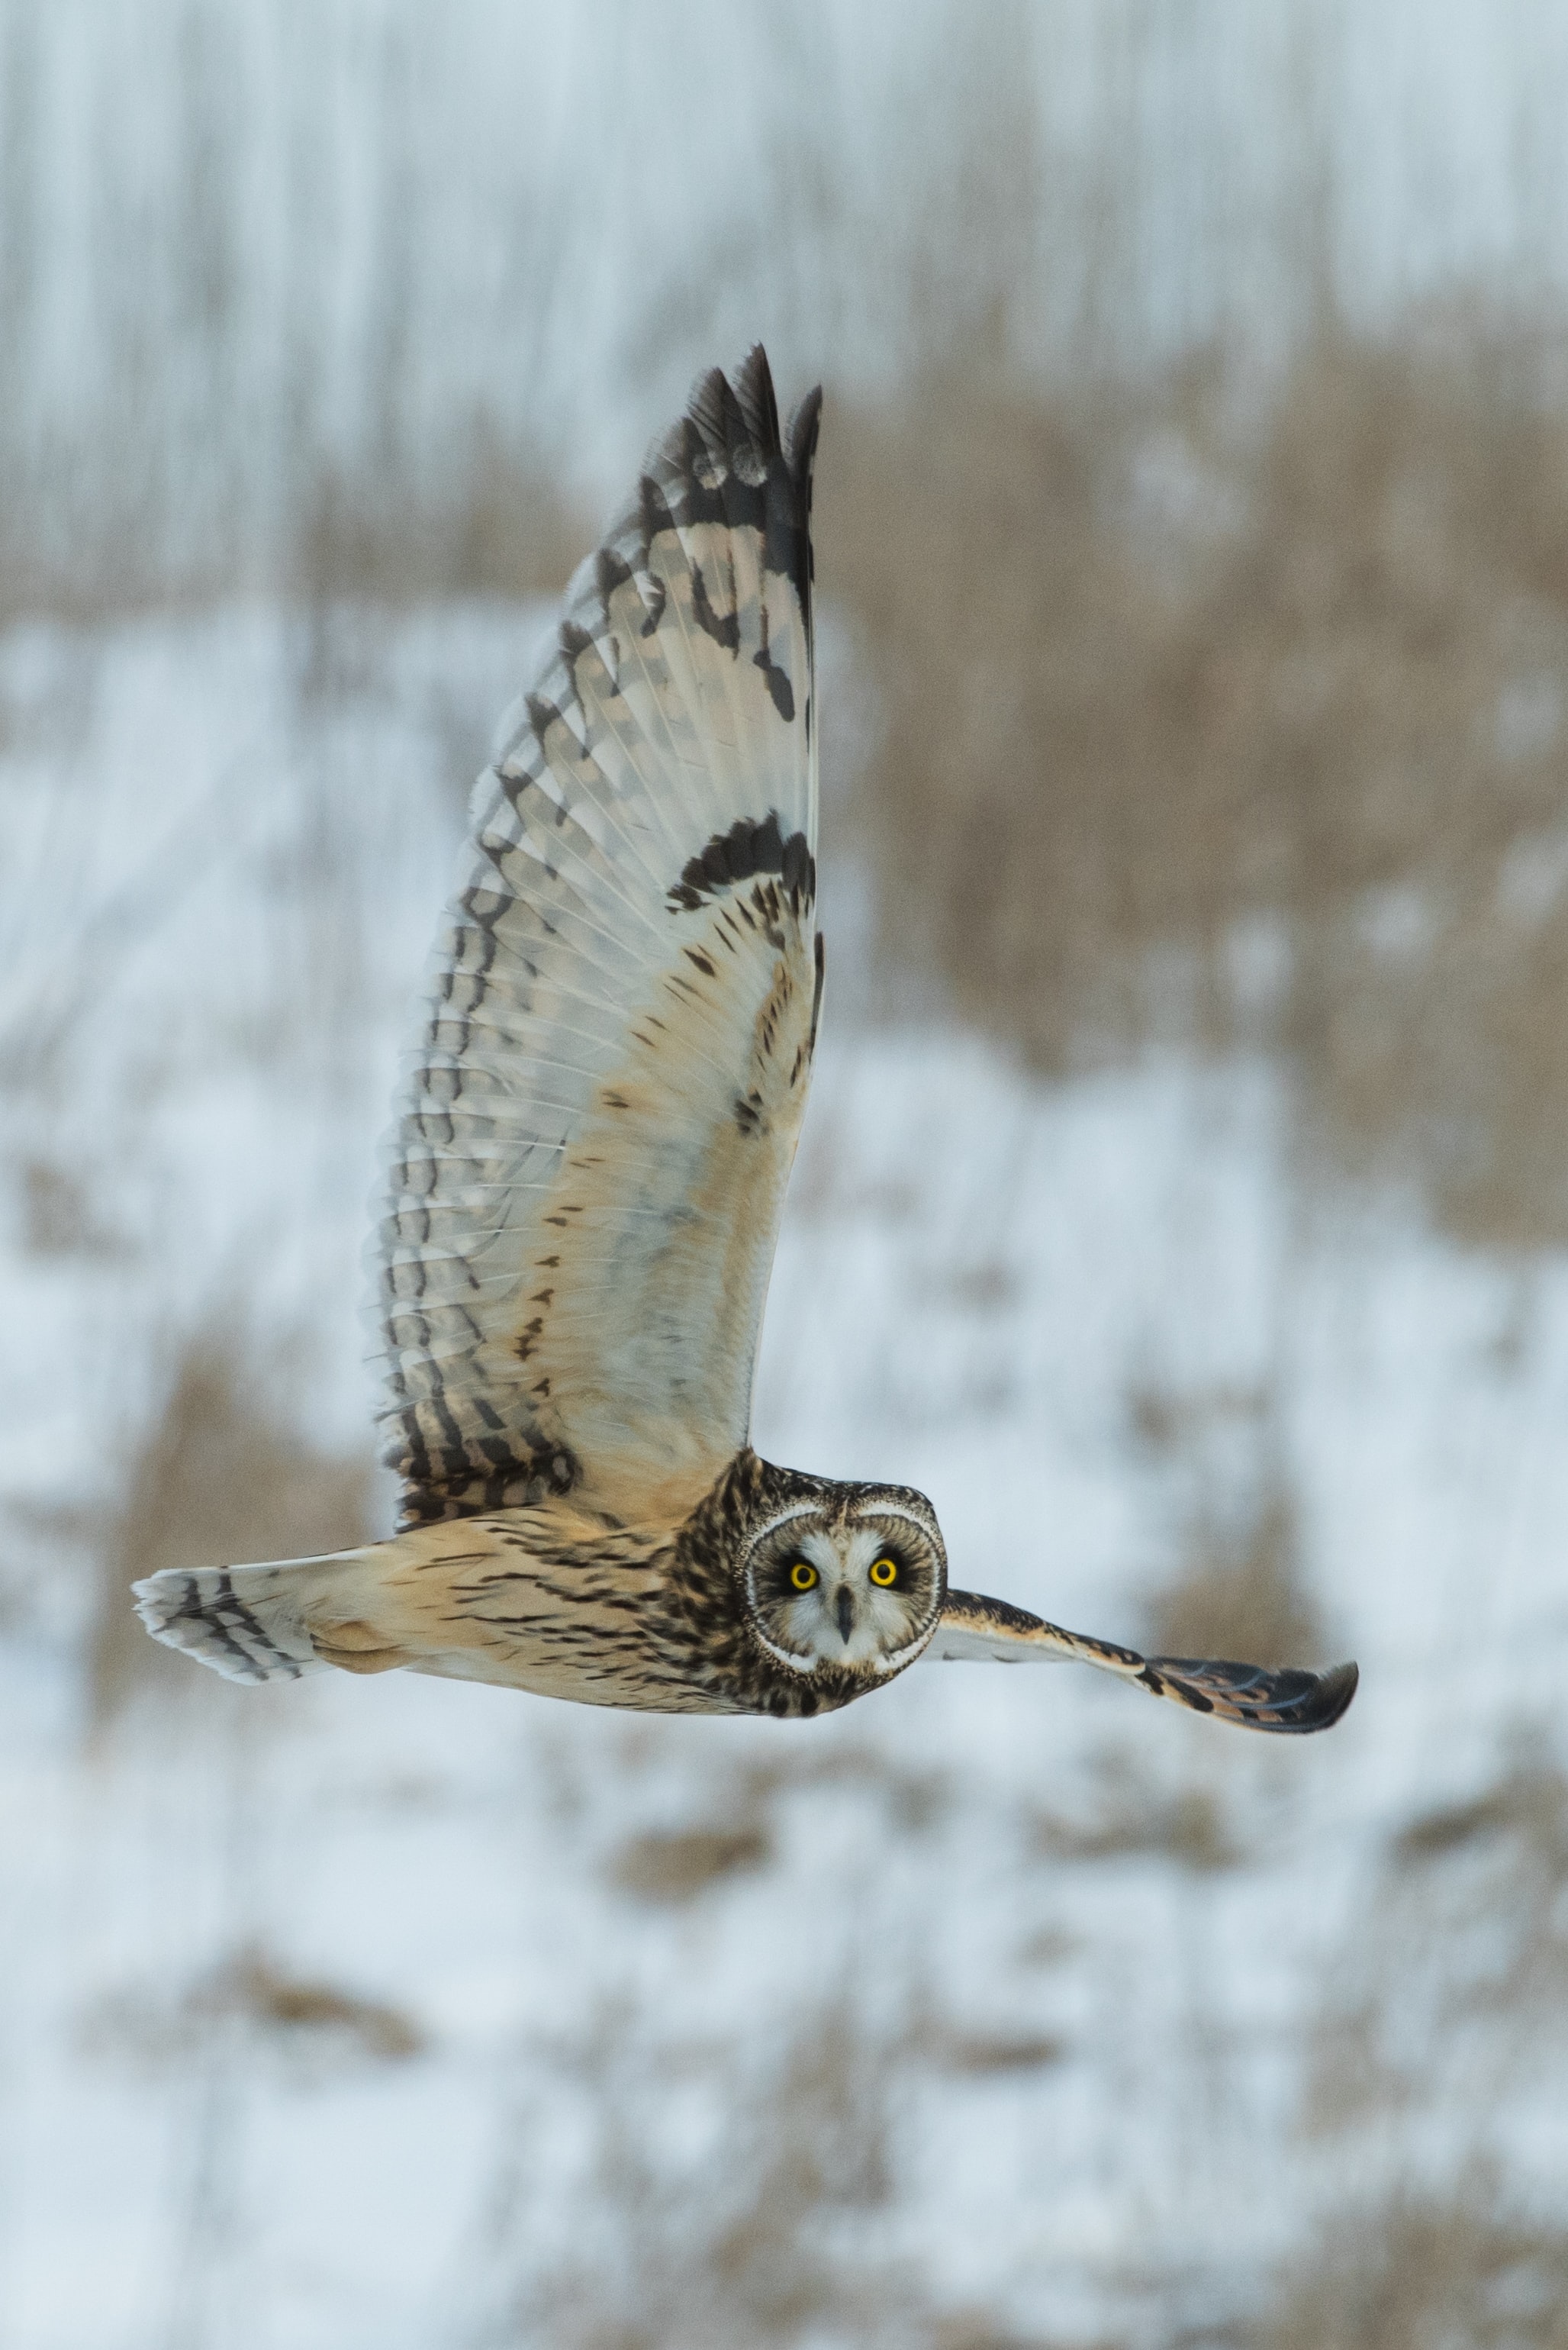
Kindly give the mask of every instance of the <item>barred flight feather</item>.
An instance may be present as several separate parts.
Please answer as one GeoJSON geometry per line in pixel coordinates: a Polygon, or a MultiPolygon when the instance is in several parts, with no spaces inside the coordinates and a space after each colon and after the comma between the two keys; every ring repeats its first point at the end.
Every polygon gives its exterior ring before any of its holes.
{"type": "Polygon", "coordinates": [[[389,1143],[378,1257],[387,1382],[384,1455],[405,1480],[404,1523],[536,1503],[553,1494],[615,1518],[664,1492],[676,1511],[704,1492],[747,1437],[754,1357],[782,1201],[805,1104],[822,970],[814,913],[817,795],[808,525],[817,395],[781,435],[765,359],[754,351],[731,385],[716,369],[700,381],[683,419],[651,449],[632,500],[572,581],[553,660],[504,722],[498,755],[477,785],[462,868],[438,936],[425,1016],[389,1143]]]}

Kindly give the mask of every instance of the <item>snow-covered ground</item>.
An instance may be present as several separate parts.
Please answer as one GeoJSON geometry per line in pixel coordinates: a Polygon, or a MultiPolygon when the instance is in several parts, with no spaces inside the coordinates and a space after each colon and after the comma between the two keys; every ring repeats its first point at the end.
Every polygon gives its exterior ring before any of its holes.
{"type": "Polygon", "coordinates": [[[1252,1559],[1324,1661],[1356,1655],[1364,1686],[1343,1728],[1310,1742],[1251,1741],[1086,1674],[927,1666],[833,1721],[793,1726],[641,1721],[400,1676],[247,1692],[142,1653],[113,1720],[90,1703],[108,1568],[192,1344],[231,1355],[235,1385],[311,1459],[368,1458],[369,1390],[357,1313],[363,1210],[400,1034],[486,728],[522,676],[538,615],[472,604],[403,616],[252,610],[0,636],[0,2336],[8,2350],[443,2350],[446,2345],[1203,2344],[1266,2319],[1292,2261],[1346,2217],[1496,2168],[1547,2212],[1568,2194],[1567,2046],[1543,2031],[1568,1948],[1558,1696],[1568,1655],[1568,1272],[1557,1259],[1481,1260],[1423,1232],[1393,1202],[1310,1190],[1278,1069],[1177,1059],[1047,1087],[957,1028],[827,1025],[770,1305],[757,1413],[760,1449],[815,1470],[908,1480],[935,1499],[956,1576],[1093,1632],[1139,1639],[1183,1592],[1252,1559]]]}

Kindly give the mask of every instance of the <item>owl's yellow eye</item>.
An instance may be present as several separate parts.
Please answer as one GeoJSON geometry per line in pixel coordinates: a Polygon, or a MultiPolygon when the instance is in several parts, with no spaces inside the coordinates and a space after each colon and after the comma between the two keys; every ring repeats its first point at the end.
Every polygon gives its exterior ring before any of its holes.
{"type": "Polygon", "coordinates": [[[888,1587],[896,1582],[898,1575],[898,1565],[891,1557],[884,1555],[875,1560],[869,1570],[870,1580],[878,1586],[888,1587]]]}
{"type": "Polygon", "coordinates": [[[794,1587],[800,1592],[808,1591],[815,1586],[819,1579],[818,1573],[815,1566],[804,1560],[797,1560],[790,1570],[790,1581],[794,1587]]]}

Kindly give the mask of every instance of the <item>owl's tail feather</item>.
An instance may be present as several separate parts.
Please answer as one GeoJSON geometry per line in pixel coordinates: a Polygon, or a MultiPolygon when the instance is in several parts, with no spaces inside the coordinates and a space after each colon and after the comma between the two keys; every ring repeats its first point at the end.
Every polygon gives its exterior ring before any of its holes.
{"type": "Polygon", "coordinates": [[[306,1617],[328,1601],[370,1555],[362,1549],[313,1558],[190,1571],[163,1570],[132,1586],[140,1617],[153,1638],[182,1650],[231,1680],[254,1683],[292,1679],[327,1669],[337,1659],[318,1654],[306,1617]]]}

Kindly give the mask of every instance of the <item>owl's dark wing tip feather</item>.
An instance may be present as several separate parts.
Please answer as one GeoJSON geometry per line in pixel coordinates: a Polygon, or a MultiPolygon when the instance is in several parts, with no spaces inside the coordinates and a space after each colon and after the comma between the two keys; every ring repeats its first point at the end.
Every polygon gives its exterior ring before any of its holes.
{"type": "Polygon", "coordinates": [[[1309,1734],[1331,1728],[1344,1717],[1355,1696],[1359,1679],[1358,1666],[1348,1661],[1318,1675],[1297,1667],[1271,1670],[1233,1660],[1156,1658],[1147,1660],[1143,1678],[1152,1690],[1243,1727],[1277,1734],[1309,1734]]]}
{"type": "Polygon", "coordinates": [[[754,442],[765,455],[779,452],[782,448],[777,406],[769,364],[763,346],[759,342],[752,347],[733,374],[733,390],[742,419],[754,442]]]}
{"type": "Polygon", "coordinates": [[[788,427],[784,452],[786,463],[805,512],[809,514],[811,502],[811,480],[819,433],[823,396],[820,383],[805,395],[793,411],[788,427]]]}
{"type": "MultiPolygon", "coordinates": [[[[781,457],[794,485],[809,508],[809,488],[820,423],[823,392],[820,383],[805,393],[791,413],[786,430],[781,433],[778,410],[769,361],[763,346],[760,342],[753,346],[732,375],[732,395],[744,427],[759,452],[766,458],[781,457]]],[[[709,382],[724,380],[716,369],[710,378],[701,378],[693,394],[694,404],[705,397],[709,382]]]]}

